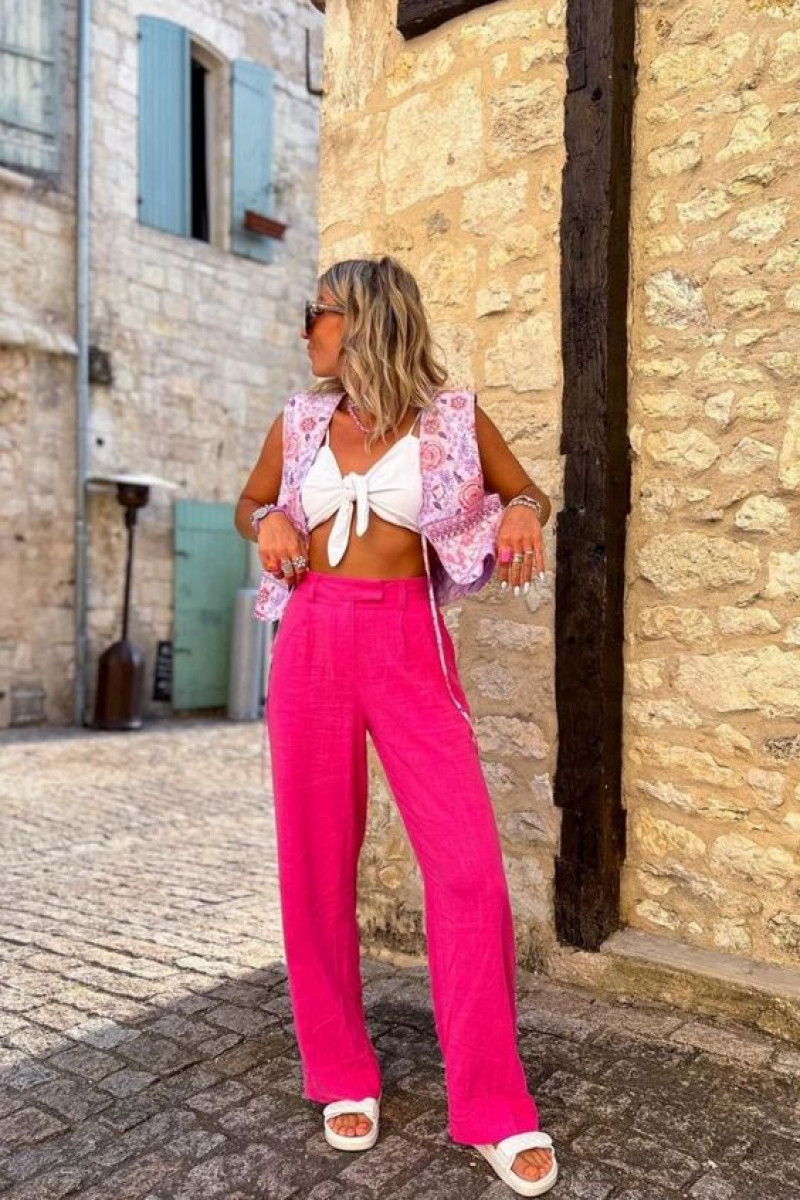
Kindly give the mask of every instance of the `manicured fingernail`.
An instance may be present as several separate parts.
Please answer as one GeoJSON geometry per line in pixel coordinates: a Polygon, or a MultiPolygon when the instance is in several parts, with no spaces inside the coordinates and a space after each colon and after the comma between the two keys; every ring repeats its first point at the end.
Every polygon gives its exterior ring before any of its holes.
{"type": "Polygon", "coordinates": [[[526,581],[523,588],[524,594],[528,594],[530,586],[530,582],[526,581]]]}
{"type": "Polygon", "coordinates": [[[514,595],[517,596],[520,594],[520,590],[519,585],[515,585],[514,588],[514,595]]]}
{"type": "Polygon", "coordinates": [[[501,590],[506,590],[508,586],[508,585],[507,581],[503,580],[501,583],[501,590]]]}
{"type": "Polygon", "coordinates": [[[545,573],[544,571],[540,571],[538,577],[541,582],[545,582],[545,573]]]}

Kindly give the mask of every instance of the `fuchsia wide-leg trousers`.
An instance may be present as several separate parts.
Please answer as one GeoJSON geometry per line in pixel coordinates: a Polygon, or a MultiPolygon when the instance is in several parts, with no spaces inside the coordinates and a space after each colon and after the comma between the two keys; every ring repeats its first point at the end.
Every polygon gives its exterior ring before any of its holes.
{"type": "MultiPolygon", "coordinates": [[[[471,731],[449,695],[438,655],[426,576],[392,580],[362,579],[309,572],[289,600],[272,648],[266,712],[273,778],[280,898],[289,988],[306,1098],[321,1102],[381,1095],[381,1068],[364,1021],[357,912],[357,867],[367,819],[367,732],[376,747],[421,871],[432,1007],[444,1064],[450,1135],[456,1143],[487,1143],[540,1126],[517,1047],[513,918],[495,814],[471,731]]],[[[452,640],[437,608],[451,685],[461,704],[469,709],[458,675],[452,640]]]]}

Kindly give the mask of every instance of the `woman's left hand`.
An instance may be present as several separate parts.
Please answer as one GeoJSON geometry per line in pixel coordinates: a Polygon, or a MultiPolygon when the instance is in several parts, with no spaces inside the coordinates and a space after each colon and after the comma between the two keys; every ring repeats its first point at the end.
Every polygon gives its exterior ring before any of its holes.
{"type": "Polygon", "coordinates": [[[497,576],[503,589],[513,586],[515,595],[528,592],[534,571],[543,575],[545,568],[542,527],[536,514],[529,506],[516,505],[506,511],[499,528],[497,539],[497,576]]]}

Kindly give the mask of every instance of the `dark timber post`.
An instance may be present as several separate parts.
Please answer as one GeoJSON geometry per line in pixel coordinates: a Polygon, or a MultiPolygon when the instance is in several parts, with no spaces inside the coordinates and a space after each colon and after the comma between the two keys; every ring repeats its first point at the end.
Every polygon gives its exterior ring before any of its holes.
{"type": "Polygon", "coordinates": [[[619,925],[620,872],[625,851],[625,828],[621,792],[621,723],[623,672],[624,551],[630,480],[627,428],[627,307],[635,0],[568,0],[568,74],[565,120],[566,155],[561,225],[562,345],[564,380],[562,452],[565,456],[565,498],[557,523],[556,588],[556,699],[560,734],[554,798],[563,811],[561,852],[556,862],[555,928],[561,941],[593,950],[619,925]]]}

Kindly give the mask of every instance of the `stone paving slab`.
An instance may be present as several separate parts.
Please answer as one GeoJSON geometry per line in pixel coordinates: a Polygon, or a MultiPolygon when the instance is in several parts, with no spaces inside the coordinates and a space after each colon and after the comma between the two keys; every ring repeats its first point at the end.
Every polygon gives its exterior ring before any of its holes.
{"type": "MultiPolygon", "coordinates": [[[[42,730],[0,735],[0,819],[4,858],[0,892],[0,1194],[9,1200],[257,1200],[506,1200],[513,1195],[477,1153],[449,1141],[442,1066],[432,1018],[426,965],[402,968],[363,957],[364,994],[368,1023],[385,1073],[380,1140],[364,1154],[339,1153],[325,1143],[319,1105],[303,1100],[282,951],[270,797],[260,788],[258,726],[176,720],[131,735],[42,730]]],[[[794,1047],[746,1028],[720,1024],[665,1007],[625,1004],[520,971],[518,976],[519,1044],[545,1129],[554,1134],[562,1176],[550,1195],[568,1200],[800,1200],[800,1055],[794,1047]]]]}

